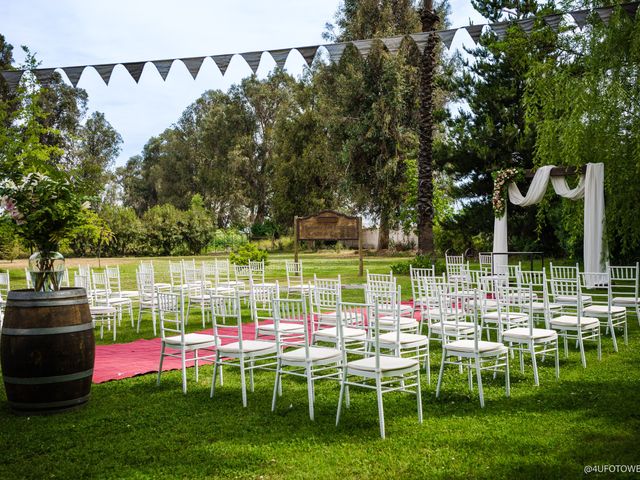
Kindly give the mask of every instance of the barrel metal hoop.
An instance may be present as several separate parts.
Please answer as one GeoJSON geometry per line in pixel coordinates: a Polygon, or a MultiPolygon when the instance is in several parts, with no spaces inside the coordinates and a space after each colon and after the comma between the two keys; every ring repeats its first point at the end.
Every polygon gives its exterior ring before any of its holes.
{"type": "Polygon", "coordinates": [[[19,385],[35,385],[59,383],[78,380],[88,377],[93,376],[93,367],[91,369],[70,374],[54,376],[40,377],[14,377],[4,376],[5,383],[19,385]]]}
{"type": "Polygon", "coordinates": [[[17,301],[9,299],[7,302],[7,307],[16,308],[48,307],[56,307],[88,304],[87,297],[83,298],[76,298],[55,300],[49,299],[25,301],[17,301]]]}
{"type": "Polygon", "coordinates": [[[37,409],[58,408],[71,406],[80,404],[85,403],[89,400],[90,394],[88,394],[81,397],[68,400],[59,401],[53,402],[20,402],[10,401],[8,402],[11,407],[18,409],[37,409]]]}
{"type": "Polygon", "coordinates": [[[64,334],[80,332],[93,329],[93,323],[83,323],[83,324],[67,326],[35,328],[24,329],[3,327],[2,330],[2,335],[17,336],[34,336],[45,335],[64,334]]]}

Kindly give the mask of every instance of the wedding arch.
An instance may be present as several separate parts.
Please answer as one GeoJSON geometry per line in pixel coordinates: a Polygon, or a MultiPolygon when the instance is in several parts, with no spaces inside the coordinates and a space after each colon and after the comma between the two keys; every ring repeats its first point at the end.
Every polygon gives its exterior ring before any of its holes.
{"type": "MultiPolygon", "coordinates": [[[[512,180],[508,185],[508,198],[512,204],[524,207],[539,203],[543,199],[550,179],[555,192],[560,196],[574,201],[584,198],[584,271],[589,272],[604,272],[608,258],[608,251],[604,236],[605,209],[604,200],[604,163],[588,163],[585,174],[580,176],[578,185],[572,189],[568,186],[564,175],[552,175],[553,165],[544,166],[536,171],[526,195],[522,195],[516,183],[512,180]]],[[[493,253],[508,253],[507,201],[503,198],[502,216],[496,215],[494,222],[493,253]]],[[[494,263],[501,263],[506,262],[506,256],[494,256],[494,263]]]]}

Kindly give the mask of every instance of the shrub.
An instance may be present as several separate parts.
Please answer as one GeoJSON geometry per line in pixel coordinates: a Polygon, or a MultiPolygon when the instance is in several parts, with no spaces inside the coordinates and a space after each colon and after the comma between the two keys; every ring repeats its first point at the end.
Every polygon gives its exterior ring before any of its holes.
{"type": "Polygon", "coordinates": [[[408,275],[410,272],[410,266],[417,268],[429,268],[435,265],[436,269],[436,274],[438,274],[444,270],[444,265],[442,260],[434,258],[429,255],[418,255],[413,259],[392,264],[391,269],[394,274],[403,275],[408,275]]]}
{"type": "Polygon", "coordinates": [[[239,247],[235,251],[230,254],[230,262],[237,265],[247,265],[249,262],[249,260],[254,261],[260,261],[264,260],[266,265],[267,263],[268,254],[266,250],[262,250],[252,243],[248,243],[239,247]]]}

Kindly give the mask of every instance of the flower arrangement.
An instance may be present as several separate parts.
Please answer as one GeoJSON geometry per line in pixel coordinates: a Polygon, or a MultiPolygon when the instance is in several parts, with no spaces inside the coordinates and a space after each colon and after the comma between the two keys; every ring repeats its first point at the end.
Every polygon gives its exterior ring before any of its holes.
{"type": "Polygon", "coordinates": [[[499,218],[505,214],[508,191],[508,184],[514,181],[518,181],[524,179],[524,172],[522,169],[513,167],[493,172],[494,188],[492,198],[492,203],[494,215],[499,218]]]}
{"type": "Polygon", "coordinates": [[[37,172],[31,172],[24,175],[14,175],[14,179],[6,179],[0,183],[0,216],[3,220],[12,222],[18,234],[39,251],[30,258],[30,268],[35,291],[58,290],[64,267],[63,257],[57,253],[59,243],[70,230],[80,223],[82,208],[88,208],[88,202],[83,203],[81,197],[76,193],[70,180],[61,172],[57,172],[59,179],[37,172]]]}

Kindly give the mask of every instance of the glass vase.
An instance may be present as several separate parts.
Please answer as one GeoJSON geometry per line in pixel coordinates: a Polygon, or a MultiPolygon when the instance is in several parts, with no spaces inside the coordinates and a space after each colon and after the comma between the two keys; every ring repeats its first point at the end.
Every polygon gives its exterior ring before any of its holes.
{"type": "Polygon", "coordinates": [[[30,256],[28,269],[34,291],[39,292],[45,292],[56,291],[60,289],[65,269],[65,261],[63,256],[59,252],[49,251],[37,252],[30,256]]]}

